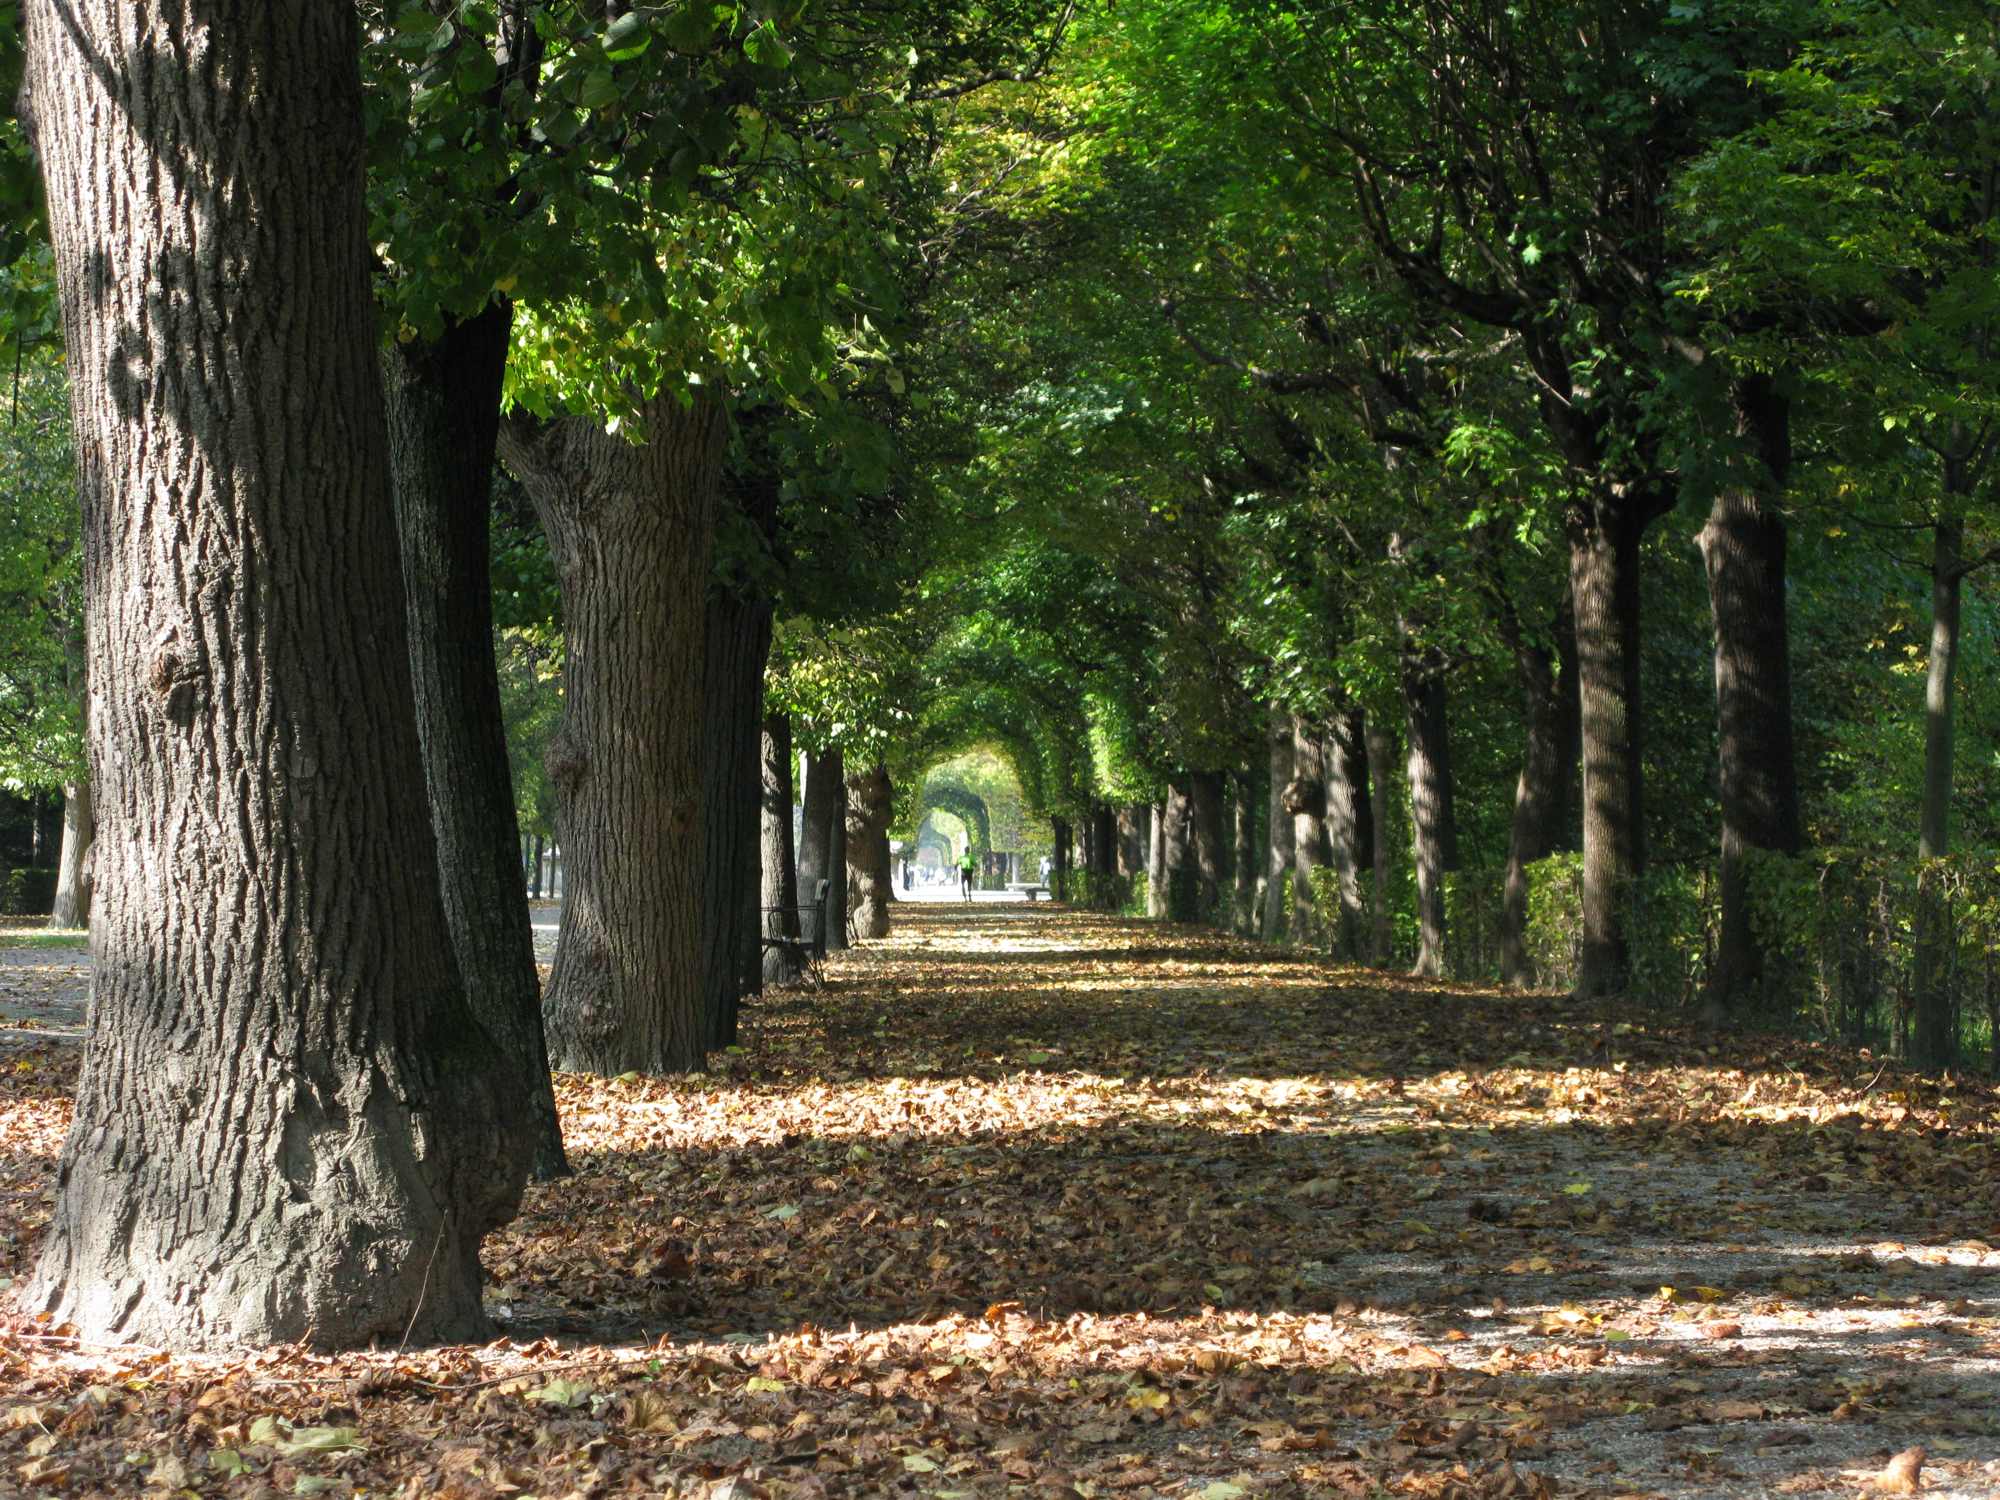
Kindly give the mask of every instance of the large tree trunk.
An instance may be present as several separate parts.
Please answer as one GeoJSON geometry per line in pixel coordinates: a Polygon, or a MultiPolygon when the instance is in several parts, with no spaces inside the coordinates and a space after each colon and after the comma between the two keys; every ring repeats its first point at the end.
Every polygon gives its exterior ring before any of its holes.
{"type": "MultiPolygon", "coordinates": [[[[844,780],[839,752],[806,752],[796,887],[801,907],[811,907],[816,900],[820,881],[829,882],[829,912],[831,908],[831,882],[835,868],[834,821],[844,813],[844,780]]],[[[820,936],[818,932],[804,932],[800,935],[812,942],[820,936]]]]}
{"type": "Polygon", "coordinates": [[[1197,881],[1197,920],[1217,925],[1222,921],[1225,862],[1224,773],[1217,771],[1193,772],[1188,779],[1188,803],[1189,835],[1197,881]]]}
{"type": "Polygon", "coordinates": [[[1335,953],[1353,962],[1361,958],[1362,903],[1359,878],[1360,869],[1372,862],[1372,815],[1368,800],[1368,779],[1362,715],[1357,709],[1337,718],[1323,745],[1326,798],[1326,831],[1331,863],[1337,879],[1339,906],[1338,926],[1331,936],[1335,953]]]}
{"type": "Polygon", "coordinates": [[[1517,779],[1504,881],[1500,939],[1501,982],[1520,988],[1532,984],[1534,977],[1526,946],[1529,888],[1528,866],[1550,854],[1559,845],[1567,819],[1569,781],[1574,771],[1570,734],[1575,724],[1575,647],[1570,611],[1566,606],[1558,614],[1556,651],[1513,631],[1510,640],[1523,701],[1525,740],[1522,766],[1517,779]]]}
{"type": "Polygon", "coordinates": [[[1193,815],[1191,777],[1184,774],[1170,779],[1163,820],[1165,884],[1168,896],[1168,918],[1176,922],[1195,922],[1201,915],[1201,872],[1199,868],[1193,815]]]}
{"type": "Polygon", "coordinates": [[[1151,805],[1149,812],[1149,831],[1147,868],[1148,882],[1147,914],[1150,919],[1161,920],[1168,918],[1170,905],[1167,844],[1167,802],[1161,801],[1151,805]]]}
{"type": "Polygon", "coordinates": [[[1071,873],[1073,865],[1073,831],[1069,820],[1055,817],[1052,821],[1053,841],[1052,895],[1055,900],[1067,900],[1071,899],[1071,873]]]}
{"type": "Polygon", "coordinates": [[[1117,839],[1115,873],[1129,881],[1144,872],[1149,838],[1146,823],[1146,811],[1143,807],[1128,806],[1117,809],[1117,839]]]}
{"type": "Polygon", "coordinates": [[[1326,866],[1328,852],[1325,827],[1326,787],[1323,748],[1316,729],[1299,717],[1292,720],[1292,779],[1287,788],[1286,802],[1294,817],[1293,841],[1294,863],[1292,932],[1295,943],[1316,943],[1324,937],[1317,917],[1313,872],[1326,866]]]}
{"type": "Polygon", "coordinates": [[[1268,804],[1268,856],[1260,934],[1265,942],[1281,941],[1286,931],[1285,877],[1290,872],[1294,856],[1294,819],[1285,801],[1286,791],[1294,776],[1291,714],[1282,708],[1272,708],[1267,734],[1269,773],[1268,804]]]}
{"type": "Polygon", "coordinates": [[[88,928],[94,883],[92,849],[96,826],[91,784],[87,777],[64,783],[63,830],[53,908],[47,924],[52,928],[73,930],[88,928]]]}
{"type": "Polygon", "coordinates": [[[1233,836],[1232,861],[1234,896],[1231,922],[1235,931],[1247,936],[1255,934],[1257,923],[1257,853],[1256,827],[1259,809],[1254,775],[1247,771],[1237,771],[1231,777],[1231,807],[1233,836]]]}
{"type": "Polygon", "coordinates": [[[1949,852],[1949,825],[1954,783],[1955,735],[1955,680],[1960,651],[1963,571],[1963,521],[1954,517],[1939,520],[1933,528],[1932,620],[1925,695],[1925,750],[1920,819],[1919,854],[1924,859],[1941,859],[1949,852]]]}
{"type": "Polygon", "coordinates": [[[698,1070],[711,1034],[702,943],[703,885],[709,880],[702,812],[703,742],[708,732],[703,670],[711,547],[727,430],[718,405],[685,406],[671,391],[642,403],[644,441],[637,443],[593,420],[569,416],[538,428],[512,422],[502,429],[501,449],[537,507],[561,584],[567,649],[562,723],[546,751],[561,832],[564,908],[546,1001],[550,1056],[561,1068],[612,1075],[698,1070]]]}
{"type": "Polygon", "coordinates": [[[758,942],[757,853],[761,835],[761,739],[764,673],[772,632],[772,604],[761,587],[717,582],[706,603],[703,701],[707,714],[702,750],[704,877],[701,884],[703,983],[710,1047],[721,1048],[734,1044],[749,967],[747,947],[758,942]]]}
{"type": "Polygon", "coordinates": [[[879,763],[846,779],[846,827],[848,877],[853,891],[853,919],[857,938],[880,938],[889,935],[892,879],[888,830],[893,813],[891,781],[886,766],[879,763]]]}
{"type": "MultiPolygon", "coordinates": [[[[796,939],[801,935],[797,910],[800,890],[794,844],[792,774],[793,761],[790,719],[786,715],[773,713],[765,719],[762,736],[761,821],[761,917],[759,940],[764,935],[796,939]]],[[[762,952],[763,977],[769,983],[785,983],[797,978],[799,964],[793,952],[776,946],[762,952]]]]}
{"type": "Polygon", "coordinates": [[[1093,810],[1092,822],[1091,897],[1093,904],[1100,910],[1113,910],[1117,907],[1116,882],[1119,851],[1119,829],[1117,813],[1109,804],[1097,804],[1093,810]]]}
{"type": "Polygon", "coordinates": [[[1579,654],[1583,774],[1583,846],[1582,939],[1577,995],[1592,996],[1623,992],[1629,982],[1628,915],[1645,863],[1640,682],[1640,543],[1645,523],[1626,507],[1606,501],[1577,507],[1570,521],[1570,576],[1579,654]]]}
{"type": "Polygon", "coordinates": [[[1914,942],[1912,1061],[1923,1067],[1942,1068],[1954,1060],[1957,1048],[1950,998],[1938,979],[1944,963],[1937,879],[1927,862],[1944,858],[1949,851],[1949,819],[1954,781],[1955,681],[1961,638],[1964,522],[1955,515],[1938,520],[1933,529],[1932,622],[1926,686],[1924,775],[1920,812],[1920,868],[1914,942]]]}
{"type": "Polygon", "coordinates": [[[1457,865],[1455,813],[1445,688],[1438,667],[1407,665],[1403,685],[1408,725],[1407,772],[1411,812],[1413,866],[1416,875],[1419,946],[1412,975],[1437,978],[1444,973],[1447,913],[1443,876],[1457,865]]]}
{"type": "Polygon", "coordinates": [[[479,1240],[515,1211],[527,1156],[512,1066],[472,1014],[447,943],[411,693],[364,235],[358,36],[348,7],[37,0],[27,7],[28,117],[46,177],[80,467],[99,896],[92,930],[93,1012],[52,1214],[23,1304],[83,1339],[203,1348],[312,1339],[329,1346],[481,1337],[479,1240]]]}
{"type": "Polygon", "coordinates": [[[849,910],[849,860],[846,811],[847,799],[844,751],[834,750],[828,754],[832,764],[833,783],[828,836],[827,948],[829,952],[845,950],[848,946],[849,910]]]}
{"type": "Polygon", "coordinates": [[[532,1119],[532,1175],[546,1181],[568,1171],[550,1075],[530,917],[518,861],[519,834],[494,652],[489,554],[490,489],[512,317],[510,308],[496,303],[472,319],[451,325],[436,342],[388,343],[383,356],[388,445],[408,611],[411,673],[449,938],[476,1014],[516,1062],[518,1098],[532,1119]]]}
{"type": "Polygon", "coordinates": [[[1746,850],[1759,849],[1795,854],[1800,844],[1800,820],[1793,740],[1786,584],[1787,531],[1780,505],[1790,466],[1789,407],[1764,375],[1745,379],[1737,393],[1740,429],[1756,443],[1764,482],[1732,482],[1718,489],[1699,542],[1706,569],[1714,629],[1721,813],[1720,932],[1706,1000],[1712,1018],[1726,1014],[1754,992],[1762,975],[1761,953],[1750,925],[1746,850]]]}
{"type": "Polygon", "coordinates": [[[1379,713],[1365,716],[1363,728],[1372,804],[1373,860],[1371,953],[1370,962],[1379,967],[1389,963],[1394,950],[1390,884],[1391,872],[1391,839],[1396,739],[1379,713]]]}

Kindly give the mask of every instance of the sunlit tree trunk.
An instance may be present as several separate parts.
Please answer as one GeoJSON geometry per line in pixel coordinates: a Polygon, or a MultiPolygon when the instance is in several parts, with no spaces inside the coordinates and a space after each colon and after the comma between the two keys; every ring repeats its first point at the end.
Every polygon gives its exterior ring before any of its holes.
{"type": "Polygon", "coordinates": [[[1224,774],[1219,771],[1201,771],[1189,775],[1187,816],[1196,880],[1196,921],[1220,924],[1223,918],[1226,841],[1224,813],[1224,774]]]}
{"type": "Polygon", "coordinates": [[[1167,802],[1152,803],[1149,820],[1149,839],[1147,916],[1155,920],[1164,920],[1169,916],[1170,900],[1168,887],[1167,802]]]}
{"type": "Polygon", "coordinates": [[[892,788],[887,768],[879,763],[846,779],[846,837],[848,878],[853,894],[853,924],[858,938],[882,938],[890,931],[889,899],[892,880],[888,831],[892,813],[892,788]]]}
{"type": "Polygon", "coordinates": [[[551,1058],[562,1068],[610,1075],[698,1070],[711,1035],[702,933],[707,867],[702,809],[703,739],[709,731],[703,669],[712,537],[727,434],[720,408],[668,392],[643,403],[642,443],[591,419],[570,416],[543,425],[511,420],[502,430],[502,452],[536,505],[561,585],[566,646],[562,722],[546,754],[562,836],[563,920],[545,1002],[551,1058]]]}
{"type": "MultiPolygon", "coordinates": [[[[760,947],[763,933],[786,938],[801,937],[798,913],[800,887],[794,845],[792,775],[793,760],[790,718],[774,713],[765,718],[762,735],[761,818],[761,900],[760,947]]],[[[795,954],[775,946],[762,952],[763,976],[768,983],[785,983],[797,978],[798,962],[795,954]]]]}
{"type": "Polygon", "coordinates": [[[94,798],[87,777],[64,783],[63,830],[54,902],[48,926],[58,929],[80,929],[88,927],[94,882],[91,852],[95,834],[94,798]]]}
{"type": "MultiPolygon", "coordinates": [[[[816,900],[820,881],[829,881],[829,899],[835,866],[834,825],[844,808],[844,776],[839,752],[808,752],[805,756],[805,781],[802,798],[801,830],[797,861],[797,882],[800,905],[810,907],[816,900]]],[[[809,940],[818,938],[817,932],[802,933],[809,940]]],[[[844,858],[839,867],[844,870],[844,858]]]]}
{"type": "Polygon", "coordinates": [[[99,815],[92,1013],[52,1210],[22,1307],[90,1342],[132,1341],[190,1349],[302,1341],[338,1346],[483,1338],[479,1240],[515,1211],[529,1152],[511,1064],[469,1008],[446,931],[412,695],[364,230],[362,113],[355,19],[349,7],[35,0],[26,7],[26,121],[41,159],[68,352],[82,514],[93,789],[99,815]]]}
{"type": "Polygon", "coordinates": [[[1403,686],[1408,726],[1407,774],[1411,813],[1413,864],[1416,878],[1419,947],[1412,974],[1423,977],[1440,977],[1444,972],[1447,916],[1444,877],[1457,863],[1455,811],[1445,686],[1439,668],[1412,663],[1406,667],[1403,686]]]}
{"type": "Polygon", "coordinates": [[[1949,819],[1954,780],[1955,682],[1961,639],[1964,522],[1954,514],[1937,520],[1933,528],[1931,640],[1926,679],[1924,777],[1920,810],[1919,857],[1925,863],[1920,872],[1914,950],[1912,1058],[1919,1066],[1941,1068],[1953,1061],[1957,1050],[1953,1009],[1940,977],[1945,965],[1942,906],[1937,874],[1927,862],[1942,859],[1949,853],[1949,819]]]}

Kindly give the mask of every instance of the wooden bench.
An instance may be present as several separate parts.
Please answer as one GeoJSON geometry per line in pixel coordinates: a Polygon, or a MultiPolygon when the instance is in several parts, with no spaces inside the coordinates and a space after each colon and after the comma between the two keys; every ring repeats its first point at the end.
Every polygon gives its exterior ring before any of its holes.
{"type": "Polygon", "coordinates": [[[810,905],[763,907],[766,929],[773,925],[772,918],[790,913],[800,918],[800,927],[810,926],[810,935],[789,936],[782,931],[782,919],[777,924],[781,930],[775,933],[767,931],[761,936],[761,948],[781,951],[791,955],[806,975],[816,984],[820,981],[819,966],[827,956],[827,913],[829,881],[821,878],[816,884],[814,900],[810,905]]]}
{"type": "Polygon", "coordinates": [[[1045,899],[1050,898],[1050,887],[1044,884],[1035,883],[1013,882],[1008,885],[1007,890],[1021,892],[1030,903],[1039,897],[1045,899]]]}

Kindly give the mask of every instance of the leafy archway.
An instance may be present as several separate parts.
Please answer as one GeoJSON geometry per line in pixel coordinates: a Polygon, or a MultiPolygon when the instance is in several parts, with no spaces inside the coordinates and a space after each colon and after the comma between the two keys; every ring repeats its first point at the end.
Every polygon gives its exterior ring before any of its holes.
{"type": "Polygon", "coordinates": [[[968,789],[948,780],[931,780],[926,782],[920,797],[918,809],[919,819],[934,808],[949,812],[966,824],[972,853],[981,857],[992,851],[992,842],[990,813],[985,801],[968,789]]]}

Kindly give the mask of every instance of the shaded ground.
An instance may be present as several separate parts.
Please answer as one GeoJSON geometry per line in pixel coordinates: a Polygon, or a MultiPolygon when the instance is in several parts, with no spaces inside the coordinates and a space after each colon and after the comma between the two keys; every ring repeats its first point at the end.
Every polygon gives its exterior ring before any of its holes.
{"type": "MultiPolygon", "coordinates": [[[[532,1191],[524,1218],[488,1244],[493,1314],[510,1338],[482,1348],[323,1359],[297,1351],[235,1364],[80,1351],[23,1326],[1,1338],[0,1490],[225,1494],[1174,1495],[1852,1495],[1895,1488],[1891,1456],[1921,1444],[1923,1494],[2000,1494],[2000,1202],[1990,1093],[1904,1079],[1867,1057],[1735,1041],[1708,1051],[1644,1018],[1334,968],[1209,935],[1025,906],[899,906],[897,936],[834,961],[828,989],[775,995],[750,1013],[743,1046],[707,1078],[628,1083],[558,1080],[577,1177],[532,1191]]],[[[46,1210],[74,1049],[49,1045],[7,1061],[0,1151],[0,1275],[22,1274],[46,1210]]]]}

